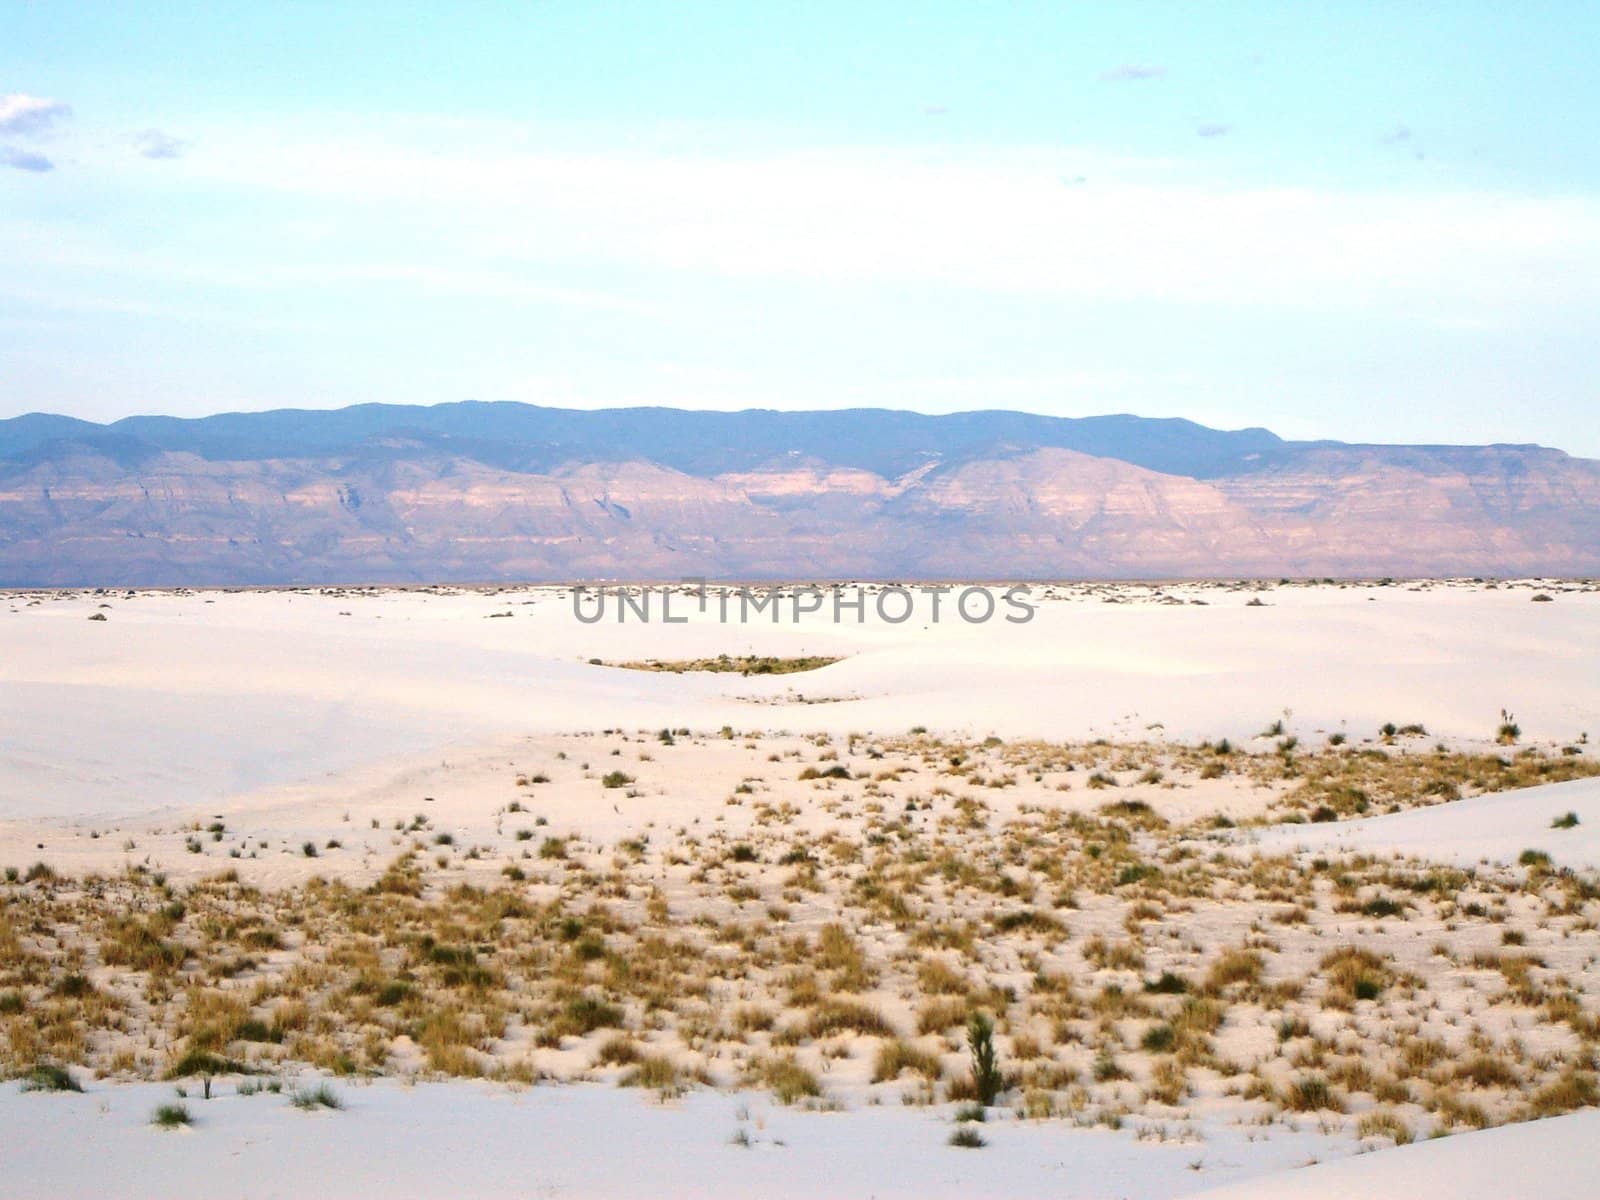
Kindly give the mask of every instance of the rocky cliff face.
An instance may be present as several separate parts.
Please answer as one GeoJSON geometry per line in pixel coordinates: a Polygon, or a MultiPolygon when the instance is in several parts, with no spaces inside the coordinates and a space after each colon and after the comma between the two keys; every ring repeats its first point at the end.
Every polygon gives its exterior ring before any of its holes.
{"type": "MultiPolygon", "coordinates": [[[[1238,447],[1208,429],[1189,475],[1063,446],[993,445],[974,422],[975,442],[919,452],[906,440],[892,456],[903,470],[876,471],[855,464],[874,455],[865,449],[836,462],[816,440],[847,445],[846,414],[808,414],[812,440],[752,464],[747,455],[699,443],[689,457],[735,469],[691,472],[663,464],[622,438],[623,457],[571,458],[537,470],[504,464],[538,456],[524,442],[386,434],[314,453],[266,456],[237,435],[227,448],[169,449],[120,435],[37,438],[0,459],[0,582],[16,585],[263,583],[354,581],[655,578],[986,577],[990,578],[1600,573],[1600,464],[1536,447],[1429,448],[1298,445],[1256,436],[1238,447]]],[[[1185,460],[1182,431],[1165,424],[1153,452],[1164,462],[1185,460]]]]}

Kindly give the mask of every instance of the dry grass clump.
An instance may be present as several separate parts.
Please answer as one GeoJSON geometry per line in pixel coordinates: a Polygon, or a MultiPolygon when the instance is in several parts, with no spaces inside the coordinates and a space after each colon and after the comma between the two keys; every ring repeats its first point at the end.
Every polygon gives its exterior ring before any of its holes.
{"type": "Polygon", "coordinates": [[[907,1071],[920,1075],[931,1081],[937,1081],[942,1073],[942,1066],[939,1056],[921,1049],[902,1039],[894,1038],[881,1044],[876,1055],[872,1076],[873,1083],[894,1080],[907,1071]]]}
{"type": "Polygon", "coordinates": [[[1260,952],[1242,947],[1226,950],[1213,961],[1206,975],[1203,988],[1206,993],[1215,995],[1237,985],[1252,986],[1260,981],[1264,968],[1264,961],[1260,952]]]}
{"type": "Polygon", "coordinates": [[[928,1034],[942,1032],[965,1024],[973,1006],[966,999],[935,998],[925,1002],[917,1011],[917,1029],[919,1034],[928,1034]]]}
{"type": "Polygon", "coordinates": [[[890,1037],[894,1035],[894,1030],[878,1011],[869,1005],[842,998],[827,998],[814,1008],[805,1022],[806,1035],[814,1039],[845,1033],[873,1036],[890,1037]]]}
{"type": "Polygon", "coordinates": [[[681,1075],[676,1065],[667,1057],[660,1055],[644,1055],[639,1058],[636,1065],[619,1079],[619,1086],[651,1089],[664,1094],[674,1094],[681,1089],[681,1075]]]}
{"type": "Polygon", "coordinates": [[[1357,1137],[1362,1139],[1373,1138],[1387,1138],[1397,1146],[1410,1144],[1413,1140],[1413,1133],[1404,1120],[1390,1110],[1376,1110],[1362,1115],[1357,1126],[1357,1137]]]}
{"type": "Polygon", "coordinates": [[[1392,981],[1392,974],[1382,959],[1373,952],[1353,946],[1345,946],[1329,952],[1322,957],[1319,965],[1327,986],[1325,1001],[1330,1007],[1351,1008],[1359,1001],[1376,1000],[1392,981]]]}
{"type": "Polygon", "coordinates": [[[752,1063],[747,1077],[753,1082],[771,1091],[775,1098],[785,1104],[793,1104],[804,1099],[820,1097],[823,1090],[815,1074],[800,1064],[793,1054],[786,1054],[774,1057],[759,1059],[752,1063]]]}

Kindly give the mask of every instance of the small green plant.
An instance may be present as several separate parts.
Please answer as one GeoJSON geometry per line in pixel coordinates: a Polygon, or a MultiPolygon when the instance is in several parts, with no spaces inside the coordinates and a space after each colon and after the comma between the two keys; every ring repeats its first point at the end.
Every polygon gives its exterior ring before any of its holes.
{"type": "Polygon", "coordinates": [[[613,770],[605,775],[601,781],[603,787],[610,789],[626,787],[634,782],[634,778],[619,770],[613,770]]]}
{"type": "Polygon", "coordinates": [[[1189,984],[1187,980],[1171,971],[1164,971],[1158,979],[1145,983],[1145,990],[1150,993],[1159,994],[1185,994],[1189,989],[1189,984]]]}
{"type": "Polygon", "coordinates": [[[151,1117],[151,1124],[161,1129],[170,1130],[190,1126],[192,1122],[192,1118],[185,1104],[179,1103],[168,1103],[157,1107],[151,1117]]]}
{"type": "Polygon", "coordinates": [[[970,1124],[962,1124],[952,1132],[948,1140],[950,1146],[960,1148],[983,1148],[988,1144],[979,1131],[970,1124]]]}
{"type": "Polygon", "coordinates": [[[1172,1050],[1176,1042],[1176,1032],[1170,1024],[1161,1023],[1147,1030],[1141,1039],[1141,1049],[1151,1053],[1165,1053],[1172,1050]]]}
{"type": "Polygon", "coordinates": [[[1570,811],[1552,820],[1551,829],[1570,829],[1580,825],[1579,816],[1574,812],[1570,811]]]}
{"type": "Polygon", "coordinates": [[[993,1023],[985,1013],[973,1013],[969,1019],[967,1029],[968,1042],[972,1063],[972,1076],[974,1088],[979,1103],[986,1107],[994,1104],[1002,1088],[1003,1083],[993,1039],[993,1023]]]}

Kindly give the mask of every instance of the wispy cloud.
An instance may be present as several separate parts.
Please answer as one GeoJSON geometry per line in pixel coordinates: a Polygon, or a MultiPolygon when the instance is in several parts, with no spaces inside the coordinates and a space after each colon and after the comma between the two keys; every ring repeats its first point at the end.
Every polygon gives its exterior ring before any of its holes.
{"type": "Polygon", "coordinates": [[[1136,82],[1160,79],[1167,75],[1167,68],[1161,65],[1126,63],[1100,73],[1099,79],[1103,82],[1136,82]]]}
{"type": "Polygon", "coordinates": [[[135,148],[140,155],[148,159],[174,159],[180,157],[187,147],[187,143],[160,130],[151,128],[141,131],[133,136],[135,148]]]}
{"type": "Polygon", "coordinates": [[[43,154],[15,147],[0,147],[0,164],[15,169],[36,173],[50,172],[54,167],[53,161],[43,154]]]}
{"type": "Polygon", "coordinates": [[[509,150],[499,140],[462,138],[450,153],[369,136],[331,140],[320,137],[283,140],[232,138],[183,159],[183,173],[198,183],[307,197],[355,230],[389,261],[413,261],[410,230],[430,228],[430,262],[496,278],[537,279],[546,271],[670,271],[709,278],[800,279],[850,286],[913,284],[1059,296],[1362,310],[1372,305],[1411,311],[1432,300],[1459,306],[1600,298],[1600,205],[1581,197],[1543,198],[1455,189],[1416,193],[1224,184],[1167,161],[1119,159],[1083,149],[1039,148],[1006,152],[829,149],[773,154],[687,155],[624,150],[573,152],[509,150]],[[1094,187],[1062,186],[1089,173],[1094,187]]]}
{"type": "Polygon", "coordinates": [[[71,114],[70,107],[64,103],[19,92],[0,95],[0,135],[15,136],[35,136],[46,132],[59,120],[71,114]]]}
{"type": "Polygon", "coordinates": [[[1226,123],[1201,123],[1196,130],[1197,135],[1202,138],[1218,138],[1227,136],[1233,132],[1234,125],[1226,123]]]}
{"type": "Polygon", "coordinates": [[[1380,144],[1410,155],[1419,161],[1425,159],[1425,154],[1418,142],[1413,130],[1403,124],[1397,126],[1378,140],[1380,144]]]}

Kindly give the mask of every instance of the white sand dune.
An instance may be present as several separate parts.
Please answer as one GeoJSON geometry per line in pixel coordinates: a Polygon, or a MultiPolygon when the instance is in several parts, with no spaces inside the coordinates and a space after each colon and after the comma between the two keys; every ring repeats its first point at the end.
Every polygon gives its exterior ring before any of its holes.
{"type": "Polygon", "coordinates": [[[1590,1200],[1600,1191],[1595,1176],[1594,1147],[1600,1143],[1600,1111],[1589,1110],[1550,1119],[1469,1133],[1279,1173],[1201,1193],[1197,1200],[1419,1200],[1590,1200]]]}
{"type": "Polygon", "coordinates": [[[1600,869],[1600,779],[1590,778],[1474,797],[1446,804],[1353,821],[1313,825],[1276,826],[1258,834],[1254,842],[1264,850],[1290,849],[1408,856],[1465,867],[1481,863],[1514,864],[1526,849],[1546,853],[1555,865],[1577,869],[1600,869]],[[1555,828],[1553,821],[1573,813],[1580,823],[1571,828],[1555,828]]]}
{"type": "Polygon", "coordinates": [[[1530,604],[1530,588],[1295,587],[1271,589],[1262,608],[1245,605],[1257,593],[1187,584],[1161,593],[1203,605],[1161,603],[1149,587],[1086,586],[1043,603],[1030,624],[903,623],[664,624],[580,624],[557,589],[463,592],[141,594],[131,599],[74,594],[0,602],[0,802],[11,815],[117,814],[230,796],[273,785],[313,781],[357,764],[510,734],[670,726],[897,731],[918,723],[935,730],[1063,739],[1097,737],[1247,738],[1278,717],[1304,738],[1340,729],[1359,739],[1386,721],[1423,722],[1435,738],[1484,739],[1508,706],[1532,739],[1564,741],[1600,727],[1600,591],[1557,590],[1556,604],[1530,604]],[[725,653],[847,655],[824,671],[779,677],[660,675],[590,666],[585,659],[682,658],[725,653]]]}
{"type": "Polygon", "coordinates": [[[193,1086],[186,1104],[196,1123],[188,1130],[165,1133],[148,1124],[154,1107],[176,1100],[171,1085],[92,1086],[82,1095],[18,1094],[15,1084],[0,1086],[6,1137],[0,1141],[0,1191],[23,1200],[89,1197],[163,1198],[191,1190],[234,1197],[379,1196],[396,1198],[659,1197],[843,1197],[966,1198],[1047,1195],[1065,1200],[1156,1200],[1185,1195],[1212,1182],[1283,1170],[1350,1145],[1311,1131],[1207,1128],[1205,1142],[1138,1140],[1135,1134],[1020,1121],[1005,1115],[982,1126],[985,1149],[949,1147],[950,1110],[890,1106],[821,1114],[779,1107],[762,1096],[697,1092],[663,1105],[636,1091],[581,1084],[522,1089],[458,1082],[404,1086],[382,1080],[366,1087],[335,1083],[343,1111],[307,1113],[294,1110],[283,1095],[236,1096],[225,1082],[211,1101],[199,1100],[193,1086]],[[733,1144],[742,1130],[752,1145],[733,1144]]]}

